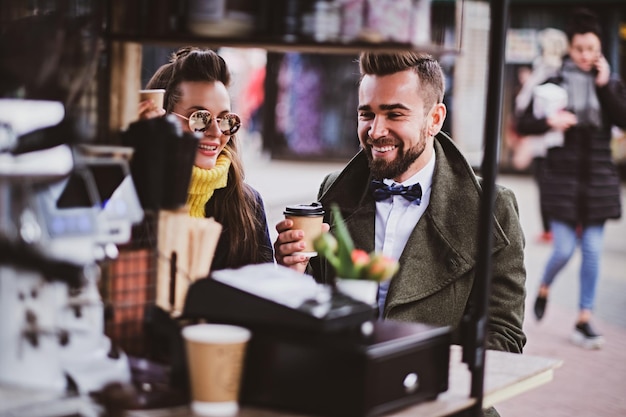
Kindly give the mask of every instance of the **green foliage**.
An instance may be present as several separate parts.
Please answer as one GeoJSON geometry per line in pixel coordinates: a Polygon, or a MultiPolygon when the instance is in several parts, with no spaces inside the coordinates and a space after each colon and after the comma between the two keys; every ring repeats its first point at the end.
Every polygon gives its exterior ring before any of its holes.
{"type": "Polygon", "coordinates": [[[331,209],[334,236],[330,233],[322,233],[314,242],[315,249],[321,257],[325,258],[335,270],[337,277],[355,279],[361,279],[372,280],[380,282],[391,278],[399,269],[398,262],[379,253],[373,252],[369,254],[360,249],[356,249],[339,208],[336,204],[332,204],[331,209]]]}

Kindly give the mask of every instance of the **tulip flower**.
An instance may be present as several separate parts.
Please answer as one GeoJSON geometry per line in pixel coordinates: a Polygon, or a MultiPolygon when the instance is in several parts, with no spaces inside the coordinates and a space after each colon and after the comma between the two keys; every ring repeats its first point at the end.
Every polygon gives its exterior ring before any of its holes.
{"type": "Polygon", "coordinates": [[[366,273],[369,279],[379,281],[384,281],[392,278],[399,269],[399,264],[396,260],[379,253],[372,254],[370,263],[366,268],[366,273]]]}
{"type": "Polygon", "coordinates": [[[354,249],[351,253],[351,258],[354,269],[355,269],[354,274],[358,276],[363,276],[365,268],[369,265],[370,261],[370,255],[363,250],[359,249],[354,249]]]}
{"type": "Polygon", "coordinates": [[[314,241],[315,249],[321,257],[326,259],[335,270],[337,277],[351,279],[360,279],[371,280],[380,282],[392,278],[399,268],[399,264],[396,260],[375,252],[368,253],[361,249],[354,248],[354,244],[337,205],[332,205],[331,210],[333,216],[334,236],[329,232],[325,232],[314,241]]]}

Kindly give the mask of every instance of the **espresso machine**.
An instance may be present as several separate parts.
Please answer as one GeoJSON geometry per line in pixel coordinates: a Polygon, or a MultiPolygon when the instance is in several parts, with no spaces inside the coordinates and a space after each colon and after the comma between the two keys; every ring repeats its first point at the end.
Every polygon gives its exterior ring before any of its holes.
{"type": "Polygon", "coordinates": [[[47,393],[46,398],[91,394],[112,383],[130,383],[130,369],[126,355],[114,347],[104,332],[104,306],[99,290],[100,264],[117,256],[117,245],[130,240],[132,225],[143,220],[143,212],[130,174],[128,162],[133,153],[129,148],[109,146],[91,146],[78,143],[70,126],[66,121],[63,105],[58,102],[26,100],[0,99],[0,318],[0,408],[0,413],[9,410],[17,415],[29,415],[15,410],[32,405],[33,393],[47,393]],[[23,401],[14,393],[22,390],[30,400],[23,401]]]}

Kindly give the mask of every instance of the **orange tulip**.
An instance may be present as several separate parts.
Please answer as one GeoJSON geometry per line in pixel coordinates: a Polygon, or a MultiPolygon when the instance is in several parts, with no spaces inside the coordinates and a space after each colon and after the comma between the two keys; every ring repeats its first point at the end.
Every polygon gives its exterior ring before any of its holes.
{"type": "Polygon", "coordinates": [[[384,281],[392,278],[399,269],[399,263],[394,259],[379,253],[375,253],[371,255],[371,260],[365,271],[369,280],[384,281]]]}

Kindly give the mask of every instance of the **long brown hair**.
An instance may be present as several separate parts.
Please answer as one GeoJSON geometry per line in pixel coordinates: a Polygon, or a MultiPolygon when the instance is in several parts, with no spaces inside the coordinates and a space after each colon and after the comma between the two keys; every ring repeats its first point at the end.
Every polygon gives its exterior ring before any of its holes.
{"type": "MultiPolygon", "coordinates": [[[[222,191],[218,189],[205,208],[206,214],[213,217],[224,226],[222,235],[226,234],[228,238],[228,267],[235,267],[250,263],[262,262],[257,246],[262,237],[257,235],[257,230],[262,230],[266,225],[260,225],[260,220],[256,214],[256,200],[251,190],[244,182],[245,177],[237,137],[233,134],[222,152],[230,159],[231,163],[229,170],[227,187],[222,191]]],[[[221,82],[228,88],[231,82],[231,76],[225,60],[212,50],[189,47],[184,47],[173,53],[169,62],[158,69],[147,84],[146,89],[161,88],[166,90],[164,97],[164,107],[169,113],[181,98],[180,83],[187,81],[221,82]]]]}

